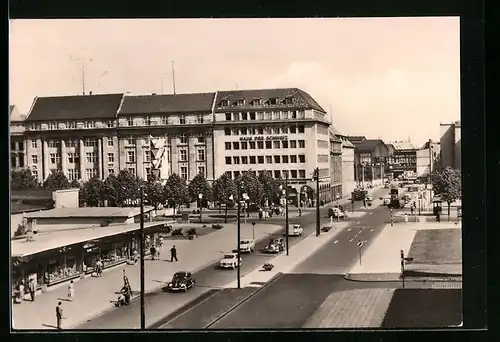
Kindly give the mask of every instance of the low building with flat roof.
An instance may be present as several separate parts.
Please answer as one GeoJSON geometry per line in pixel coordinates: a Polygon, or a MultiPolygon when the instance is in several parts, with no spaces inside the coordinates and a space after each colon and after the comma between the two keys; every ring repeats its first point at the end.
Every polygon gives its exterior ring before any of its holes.
{"type": "MultiPolygon", "coordinates": [[[[80,207],[78,208],[58,208],[36,212],[25,213],[24,217],[27,225],[31,230],[44,231],[64,230],[91,227],[104,227],[115,224],[127,224],[134,223],[140,214],[140,208],[136,207],[80,207]]],[[[149,213],[155,208],[148,206],[143,209],[145,214],[149,213]]]]}

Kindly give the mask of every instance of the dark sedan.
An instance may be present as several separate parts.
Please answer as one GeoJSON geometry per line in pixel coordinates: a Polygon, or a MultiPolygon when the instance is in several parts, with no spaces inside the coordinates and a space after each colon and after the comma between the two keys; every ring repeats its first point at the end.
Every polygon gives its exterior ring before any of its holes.
{"type": "Polygon", "coordinates": [[[167,285],[168,290],[173,291],[182,291],[186,292],[189,289],[195,286],[195,280],[191,273],[189,272],[178,272],[176,273],[175,273],[172,279],[167,285]]]}

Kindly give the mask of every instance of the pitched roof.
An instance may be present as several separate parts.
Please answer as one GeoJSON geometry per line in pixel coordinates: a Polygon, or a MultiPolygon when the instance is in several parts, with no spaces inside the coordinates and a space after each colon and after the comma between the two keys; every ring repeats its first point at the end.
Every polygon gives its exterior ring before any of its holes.
{"type": "Polygon", "coordinates": [[[10,105],[10,113],[11,115],[15,107],[15,105],[10,105]]]}
{"type": "Polygon", "coordinates": [[[193,93],[189,94],[150,95],[140,96],[125,96],[122,106],[118,114],[126,115],[129,114],[167,113],[192,112],[211,112],[215,93],[193,93]]]}
{"type": "Polygon", "coordinates": [[[35,121],[93,119],[110,119],[115,118],[123,98],[123,94],[101,94],[97,95],[85,95],[71,96],[45,97],[35,98],[32,108],[25,121],[35,121]]]}
{"type": "Polygon", "coordinates": [[[350,142],[350,141],[346,139],[342,139],[342,147],[355,148],[355,145],[350,142]]]}
{"type": "Polygon", "coordinates": [[[341,142],[341,139],[334,134],[333,132],[329,132],[329,137],[330,141],[341,142]]]}
{"type": "Polygon", "coordinates": [[[356,145],[360,143],[365,140],[366,140],[366,137],[364,136],[347,136],[347,138],[352,144],[356,145]]]}
{"type": "Polygon", "coordinates": [[[396,151],[401,150],[413,150],[417,148],[410,142],[408,141],[396,141],[390,143],[394,148],[396,151]]]}
{"type": "Polygon", "coordinates": [[[311,95],[300,89],[296,88],[282,88],[278,89],[266,89],[240,90],[218,91],[215,106],[217,109],[230,110],[233,108],[253,110],[276,109],[290,108],[307,109],[314,109],[326,113],[326,112],[311,95]],[[229,107],[221,107],[221,100],[229,100],[229,107]],[[237,100],[245,100],[243,106],[235,106],[237,100]],[[258,99],[262,101],[262,105],[253,105],[253,100],[258,99]],[[292,104],[285,104],[285,98],[292,98],[292,104]],[[276,105],[272,105],[268,102],[272,99],[276,99],[278,100],[276,105]]]}
{"type": "Polygon", "coordinates": [[[385,146],[386,146],[384,142],[380,139],[368,139],[364,140],[360,143],[356,145],[356,149],[358,152],[365,153],[371,153],[375,148],[381,144],[385,146]]]}

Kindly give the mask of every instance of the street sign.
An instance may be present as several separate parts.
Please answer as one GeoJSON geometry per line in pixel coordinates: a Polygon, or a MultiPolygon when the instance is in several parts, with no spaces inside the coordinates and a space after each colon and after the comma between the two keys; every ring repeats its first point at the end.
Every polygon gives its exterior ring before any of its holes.
{"type": "Polygon", "coordinates": [[[358,248],[359,247],[362,247],[363,246],[363,242],[361,241],[357,243],[358,248]]]}

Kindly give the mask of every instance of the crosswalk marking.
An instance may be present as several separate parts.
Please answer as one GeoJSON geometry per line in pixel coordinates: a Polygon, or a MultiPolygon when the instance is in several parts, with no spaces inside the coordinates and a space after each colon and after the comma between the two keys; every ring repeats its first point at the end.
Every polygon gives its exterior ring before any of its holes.
{"type": "Polygon", "coordinates": [[[337,240],[333,243],[336,244],[340,241],[338,240],[337,240]]]}

